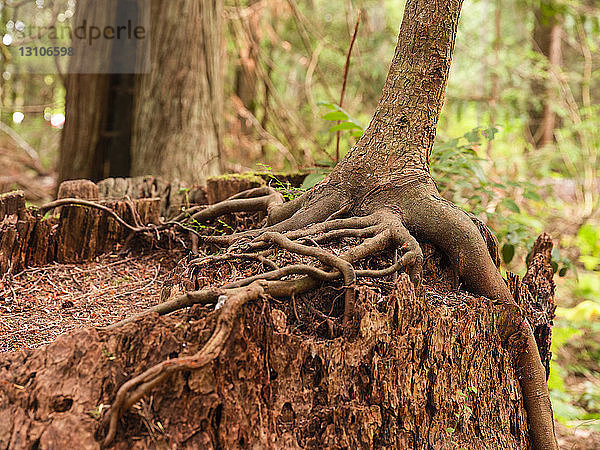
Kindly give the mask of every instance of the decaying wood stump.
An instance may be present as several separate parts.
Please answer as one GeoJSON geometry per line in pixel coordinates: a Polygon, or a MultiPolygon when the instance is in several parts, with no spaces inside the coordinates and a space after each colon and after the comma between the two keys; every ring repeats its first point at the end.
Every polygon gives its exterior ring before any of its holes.
{"type": "MultiPolygon", "coordinates": [[[[526,418],[509,353],[501,347],[489,301],[465,296],[460,305],[432,304],[415,291],[406,276],[402,276],[394,294],[383,298],[365,288],[360,289],[360,335],[351,343],[342,338],[326,341],[296,336],[287,328],[284,313],[259,303],[247,308],[217,362],[200,371],[178,375],[157,390],[135,412],[128,415],[115,448],[129,448],[139,435],[138,448],[150,446],[153,438],[175,448],[279,448],[390,448],[454,447],[452,442],[467,448],[525,448],[527,444],[526,418]],[[158,422],[167,430],[165,436],[159,432],[158,422]]],[[[150,317],[111,333],[88,330],[60,338],[45,349],[3,355],[0,374],[0,445],[21,449],[37,444],[41,448],[60,448],[67,440],[78,448],[99,448],[94,438],[99,423],[95,418],[103,405],[111,402],[117,388],[130,376],[166,358],[195,352],[208,338],[214,324],[214,312],[205,318],[201,309],[167,318],[150,317]]]]}
{"type": "Polygon", "coordinates": [[[552,354],[550,350],[551,342],[551,328],[555,314],[556,306],[554,299],[555,285],[553,280],[554,272],[551,264],[553,244],[551,238],[547,233],[543,233],[535,242],[531,252],[527,272],[522,282],[532,297],[526,301],[526,305],[521,305],[527,312],[540,351],[540,355],[548,377],[550,369],[550,362],[552,354]]]}
{"type": "Polygon", "coordinates": [[[15,272],[26,266],[30,260],[46,262],[48,251],[47,247],[32,247],[30,243],[42,244],[51,231],[49,223],[42,223],[35,217],[28,212],[25,206],[25,200],[23,191],[15,191],[0,195],[0,276],[8,272],[15,272]]]}
{"type": "Polygon", "coordinates": [[[178,214],[183,206],[207,204],[205,188],[196,186],[184,186],[177,180],[169,182],[158,177],[150,176],[139,176],[141,177],[123,178],[109,178],[98,182],[100,197],[107,200],[116,200],[125,198],[138,199],[160,198],[160,215],[169,218],[178,214]]]}
{"type": "Polygon", "coordinates": [[[91,181],[84,179],[79,180],[68,180],[61,183],[59,187],[57,197],[58,199],[69,198],[76,198],[88,200],[99,200],[99,192],[98,185],[91,181]]]}
{"type": "MultiPolygon", "coordinates": [[[[219,358],[199,371],[178,373],[139,403],[123,418],[114,448],[486,448],[529,448],[527,419],[510,351],[501,345],[491,301],[456,291],[443,296],[424,288],[415,289],[405,274],[400,276],[391,294],[383,295],[363,285],[358,289],[357,303],[358,332],[354,338],[325,339],[298,335],[282,308],[265,300],[245,307],[219,358]]],[[[151,315],[112,331],[89,329],[62,337],[44,348],[0,355],[0,448],[62,448],[67,441],[73,448],[99,448],[100,418],[124,381],[165,359],[195,353],[211,335],[218,312],[200,306],[165,317],[151,315]]],[[[529,301],[538,285],[534,279],[531,284],[518,283],[522,302],[529,301]]]]}
{"type": "Polygon", "coordinates": [[[196,205],[213,204],[248,189],[265,185],[274,181],[274,177],[284,184],[288,183],[294,187],[299,187],[307,175],[303,173],[276,173],[265,172],[261,173],[230,174],[207,178],[207,187],[199,186],[188,186],[177,180],[169,182],[158,177],[150,176],[145,176],[126,178],[108,178],[97,183],[101,199],[111,200],[127,198],[135,199],[150,198],[161,198],[161,216],[168,218],[172,218],[180,213],[182,207],[188,207],[196,205]]]}
{"type": "MultiPolygon", "coordinates": [[[[116,246],[124,244],[131,233],[119,224],[105,212],[91,208],[79,206],[63,206],[61,211],[57,235],[56,260],[60,262],[75,262],[88,260],[100,254],[112,251],[116,246]]],[[[140,199],[128,201],[101,201],[100,203],[110,208],[128,223],[146,225],[160,223],[160,199],[154,199],[140,199]]]]}
{"type": "Polygon", "coordinates": [[[228,174],[230,175],[225,175],[207,178],[207,196],[208,204],[214,204],[226,199],[229,197],[245,190],[263,186],[267,183],[265,181],[262,177],[252,174],[228,174]]]}
{"type": "MultiPolygon", "coordinates": [[[[14,273],[26,267],[46,264],[53,261],[64,262],[79,262],[91,259],[100,254],[111,252],[126,241],[131,234],[105,212],[93,208],[78,206],[61,206],[58,212],[59,217],[42,218],[37,209],[25,207],[24,193],[17,191],[0,195],[0,276],[10,271],[14,273]]],[[[160,223],[160,198],[126,200],[98,201],[112,209],[126,221],[131,224],[147,225],[160,223]]],[[[59,192],[59,198],[78,198],[88,200],[98,200],[98,187],[89,180],[74,180],[62,183],[59,192]]]]}
{"type": "MultiPolygon", "coordinates": [[[[26,208],[24,194],[20,191],[0,194],[0,276],[11,270],[13,273],[26,267],[44,264],[55,261],[62,262],[79,262],[91,259],[100,254],[112,251],[125,241],[130,234],[111,219],[105,212],[81,206],[68,206],[57,208],[60,218],[41,218],[34,208],[26,208]]],[[[58,199],[73,198],[97,201],[113,210],[131,224],[158,224],[162,217],[172,217],[180,213],[183,206],[202,205],[219,200],[249,188],[266,184],[274,174],[257,174],[229,175],[209,179],[209,188],[194,186],[187,188],[177,181],[170,182],[151,176],[128,178],[109,178],[96,184],[88,180],[71,180],[61,183],[58,192],[58,199]]],[[[275,174],[280,182],[298,186],[305,174],[275,174]]]]}

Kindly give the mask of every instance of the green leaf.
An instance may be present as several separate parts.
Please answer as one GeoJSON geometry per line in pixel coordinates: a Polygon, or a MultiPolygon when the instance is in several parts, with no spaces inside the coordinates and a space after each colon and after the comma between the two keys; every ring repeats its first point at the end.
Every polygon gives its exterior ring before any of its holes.
{"type": "Polygon", "coordinates": [[[562,277],[564,277],[566,275],[568,268],[566,267],[562,267],[559,272],[559,276],[562,277]]]}
{"type": "Polygon", "coordinates": [[[541,201],[541,197],[537,192],[528,189],[524,191],[523,196],[531,200],[537,201],[541,201]]]}
{"type": "Polygon", "coordinates": [[[478,143],[480,139],[480,128],[476,128],[464,134],[465,139],[466,139],[472,144],[478,143]]]}
{"type": "Polygon", "coordinates": [[[553,273],[556,273],[558,269],[558,265],[555,261],[551,261],[551,265],[553,270],[553,273]]]}
{"type": "Polygon", "coordinates": [[[308,175],[307,175],[302,184],[301,189],[307,190],[313,187],[321,181],[326,177],[326,173],[312,173],[308,175]]]}
{"type": "Polygon", "coordinates": [[[361,130],[355,130],[351,132],[351,136],[356,138],[360,138],[364,134],[364,130],[360,129],[361,130]]]}
{"type": "Polygon", "coordinates": [[[455,429],[451,427],[447,427],[449,428],[446,428],[446,432],[449,434],[453,434],[455,431],[455,429]]]}
{"type": "Polygon", "coordinates": [[[515,246],[509,243],[505,243],[502,248],[502,253],[503,261],[507,264],[511,262],[515,254],[515,246]]]}
{"type": "Polygon", "coordinates": [[[342,111],[332,111],[323,115],[322,117],[324,120],[333,121],[341,120],[345,121],[349,119],[346,113],[342,111]]]}
{"type": "Polygon", "coordinates": [[[317,104],[319,106],[323,106],[330,109],[337,109],[338,107],[336,103],[325,101],[318,101],[317,104]]]}
{"type": "Polygon", "coordinates": [[[519,207],[513,199],[508,198],[504,198],[501,203],[505,207],[511,211],[516,213],[520,213],[520,209],[519,207]]]}
{"type": "Polygon", "coordinates": [[[496,134],[500,131],[500,129],[494,126],[491,126],[483,131],[483,133],[489,141],[493,140],[494,139],[496,134]]]}
{"type": "Polygon", "coordinates": [[[329,132],[334,132],[346,130],[351,130],[358,129],[362,130],[362,128],[356,124],[352,122],[345,122],[332,126],[329,130],[329,132]]]}

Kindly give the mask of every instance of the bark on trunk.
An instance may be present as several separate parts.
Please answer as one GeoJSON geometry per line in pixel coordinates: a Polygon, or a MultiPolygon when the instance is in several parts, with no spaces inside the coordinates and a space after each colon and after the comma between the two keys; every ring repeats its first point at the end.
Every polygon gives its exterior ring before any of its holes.
{"type": "MultiPolygon", "coordinates": [[[[126,118],[130,113],[122,104],[116,103],[114,85],[118,84],[119,76],[105,73],[89,73],[95,70],[87,64],[101,64],[111,60],[112,50],[111,40],[105,39],[98,40],[95,44],[96,54],[92,57],[85,39],[74,39],[71,45],[74,47],[74,55],[69,62],[69,70],[66,76],[66,92],[65,105],[66,119],[61,138],[61,146],[59,155],[58,172],[59,183],[71,179],[84,179],[98,180],[111,175],[112,171],[107,163],[111,152],[126,152],[129,146],[111,146],[114,135],[112,128],[114,117],[118,118],[117,122],[126,122],[126,118]]],[[[118,0],[113,0],[106,2],[97,2],[89,0],[82,0],[77,3],[74,23],[81,24],[84,19],[89,23],[107,24],[113,23],[118,11],[118,0]]]]}
{"type": "MultiPolygon", "coordinates": [[[[249,0],[244,11],[248,13],[248,18],[242,18],[243,24],[247,31],[244,42],[239,50],[239,61],[235,73],[235,92],[241,101],[244,107],[254,115],[256,114],[256,100],[258,84],[258,78],[256,67],[258,57],[260,37],[259,35],[260,23],[260,10],[256,10],[252,7],[257,4],[259,0],[249,0]]],[[[241,134],[250,136],[254,129],[244,117],[238,116],[241,126],[241,134]]]]}
{"type": "Polygon", "coordinates": [[[156,0],[152,2],[151,25],[151,73],[139,76],[136,82],[132,150],[132,176],[151,174],[173,180],[178,179],[189,184],[203,182],[206,177],[218,174],[220,170],[221,123],[223,95],[222,60],[222,21],[223,5],[222,0],[156,0]]]}
{"type": "Polygon", "coordinates": [[[331,177],[334,183],[340,185],[341,190],[362,199],[373,190],[386,189],[391,186],[400,187],[397,183],[407,184],[416,181],[429,182],[429,155],[435,139],[437,123],[443,102],[462,2],[458,0],[443,1],[438,0],[431,2],[407,1],[395,52],[377,109],[365,133],[356,145],[336,168],[331,177]]]}

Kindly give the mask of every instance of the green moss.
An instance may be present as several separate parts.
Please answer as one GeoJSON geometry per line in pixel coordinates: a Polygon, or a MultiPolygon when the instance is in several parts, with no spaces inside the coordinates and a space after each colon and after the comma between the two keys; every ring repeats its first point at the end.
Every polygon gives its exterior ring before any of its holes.
{"type": "Polygon", "coordinates": [[[24,192],[21,190],[15,189],[8,192],[2,193],[0,193],[0,200],[3,200],[7,198],[16,196],[20,197],[24,197],[24,192]]]}
{"type": "Polygon", "coordinates": [[[233,174],[226,174],[218,176],[208,178],[207,181],[233,181],[242,180],[250,182],[258,183],[260,185],[265,185],[265,179],[259,175],[251,172],[239,174],[231,173],[233,174]]]}

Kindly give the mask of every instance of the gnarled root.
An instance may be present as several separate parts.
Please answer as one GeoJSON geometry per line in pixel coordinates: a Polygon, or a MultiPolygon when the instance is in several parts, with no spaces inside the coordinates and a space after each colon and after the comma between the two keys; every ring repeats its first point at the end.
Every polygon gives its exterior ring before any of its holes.
{"type": "Polygon", "coordinates": [[[105,447],[111,444],[116,434],[118,422],[122,412],[130,408],[154,387],[166,380],[167,377],[177,371],[198,369],[213,361],[219,354],[231,332],[233,324],[238,312],[246,302],[257,299],[263,292],[263,288],[258,282],[244,288],[230,291],[220,296],[223,303],[213,334],[205,345],[195,355],[167,360],[150,368],[141,374],[127,381],[118,391],[107,418],[108,424],[108,431],[103,442],[105,447]]]}
{"type": "MultiPolygon", "coordinates": [[[[436,245],[449,257],[466,287],[471,291],[497,301],[498,306],[499,330],[505,342],[513,341],[516,335],[523,344],[516,361],[535,448],[556,448],[551,409],[545,377],[531,329],[512,297],[497,268],[498,258],[497,241],[485,225],[439,197],[433,184],[415,184],[403,187],[402,193],[389,191],[386,196],[376,196],[358,211],[352,211],[351,203],[326,184],[300,198],[286,204],[268,188],[259,188],[239,194],[219,204],[186,214],[194,220],[203,220],[234,211],[263,209],[268,212],[267,226],[261,229],[227,236],[213,236],[203,239],[207,243],[231,246],[227,253],[195,260],[194,264],[235,259],[253,259],[272,270],[232,282],[220,288],[211,288],[184,294],[151,309],[162,315],[196,303],[210,304],[227,297],[213,335],[201,351],[193,356],[166,361],[137,376],[121,387],[109,414],[109,430],[104,442],[106,446],[113,440],[120,415],[174,371],[200,367],[216,357],[230,331],[233,318],[244,304],[263,295],[292,298],[315,287],[321,282],[343,278],[345,297],[342,327],[348,329],[354,318],[356,278],[388,276],[400,270],[407,270],[414,284],[420,284],[423,259],[421,248],[412,234],[436,245]],[[354,267],[357,262],[386,250],[398,250],[402,256],[386,269],[368,270],[354,267]],[[314,259],[315,263],[294,263],[280,267],[269,258],[276,247],[292,254],[314,259]],[[338,255],[319,245],[346,238],[361,239],[359,243],[338,255]],[[340,210],[358,215],[339,219],[340,210]]],[[[318,311],[317,315],[334,327],[330,317],[318,311]]],[[[137,319],[133,317],[113,326],[118,326],[137,319]]]]}
{"type": "Polygon", "coordinates": [[[520,343],[515,349],[518,353],[516,360],[519,378],[529,419],[534,446],[540,449],[554,449],[558,448],[554,433],[554,425],[551,404],[545,374],[533,333],[529,324],[523,317],[523,313],[515,302],[497,267],[497,253],[492,250],[497,248],[497,240],[490,238],[491,233],[481,233],[481,225],[452,204],[440,198],[434,186],[428,185],[421,185],[409,192],[407,196],[412,201],[403,201],[401,207],[407,221],[408,229],[413,229],[425,240],[433,243],[444,251],[456,267],[461,278],[469,291],[485,296],[498,302],[499,331],[505,343],[516,340],[520,343]]]}

